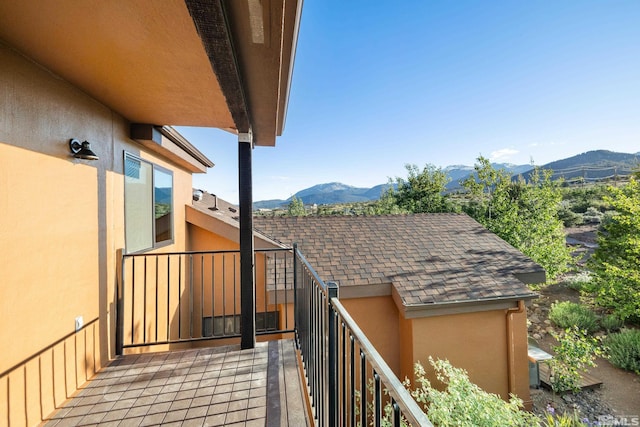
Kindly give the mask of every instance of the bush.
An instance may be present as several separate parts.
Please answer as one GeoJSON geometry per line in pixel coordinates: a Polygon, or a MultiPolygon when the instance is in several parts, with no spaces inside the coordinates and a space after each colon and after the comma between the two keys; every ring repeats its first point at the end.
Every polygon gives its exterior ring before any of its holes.
{"type": "Polygon", "coordinates": [[[469,380],[466,370],[454,367],[446,360],[434,360],[429,358],[430,363],[435,370],[437,378],[446,386],[446,390],[439,390],[433,387],[425,376],[426,372],[420,363],[415,365],[415,372],[417,380],[416,389],[411,393],[416,401],[424,407],[428,417],[435,425],[444,426],[485,426],[489,427],[498,426],[524,426],[528,427],[539,425],[538,419],[532,414],[522,410],[522,401],[516,397],[512,396],[509,402],[504,401],[498,395],[486,392],[469,380]]]}
{"type": "Polygon", "coordinates": [[[553,392],[560,392],[571,391],[576,392],[580,391],[580,385],[581,373],[588,367],[592,367],[596,366],[595,361],[596,356],[602,355],[602,351],[599,345],[600,339],[588,336],[587,331],[574,327],[566,329],[561,335],[553,333],[552,336],[558,340],[559,345],[553,347],[556,356],[548,362],[550,369],[550,380],[553,392]]]}
{"type": "Polygon", "coordinates": [[[592,288],[592,278],[590,272],[584,271],[571,276],[570,276],[565,279],[565,284],[571,289],[581,292],[584,291],[589,293],[592,288]]]}
{"type": "Polygon", "coordinates": [[[541,427],[586,427],[591,425],[588,419],[581,419],[576,411],[572,414],[565,414],[555,415],[554,412],[548,412],[546,416],[542,421],[541,427]]]}
{"type": "Polygon", "coordinates": [[[615,314],[610,314],[605,316],[601,320],[601,324],[604,329],[608,332],[614,332],[619,330],[624,324],[623,320],[619,316],[615,314]]]}
{"type": "Polygon", "coordinates": [[[589,207],[585,213],[583,215],[583,219],[585,223],[590,224],[599,224],[603,221],[604,214],[595,208],[593,207],[589,207]]]}
{"type": "Polygon", "coordinates": [[[574,326],[582,330],[586,330],[588,333],[592,333],[598,329],[598,316],[588,308],[582,305],[568,301],[556,302],[552,304],[549,314],[549,319],[559,327],[566,329],[574,326]]]}
{"type": "Polygon", "coordinates": [[[562,202],[558,211],[558,217],[563,223],[565,227],[571,227],[583,224],[584,222],[582,215],[574,212],[565,204],[567,203],[562,202]]]}
{"type": "Polygon", "coordinates": [[[626,330],[619,333],[609,335],[605,342],[608,348],[607,356],[609,360],[613,365],[626,370],[633,371],[640,375],[640,330],[626,330]]]}

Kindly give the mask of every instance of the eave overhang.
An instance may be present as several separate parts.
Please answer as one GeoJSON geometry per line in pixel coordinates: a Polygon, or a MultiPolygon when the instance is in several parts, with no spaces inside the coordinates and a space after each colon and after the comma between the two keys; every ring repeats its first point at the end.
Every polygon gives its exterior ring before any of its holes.
{"type": "Polygon", "coordinates": [[[214,163],[188,141],[178,132],[170,126],[157,126],[146,124],[132,124],[130,130],[130,137],[138,142],[150,150],[162,155],[176,164],[193,173],[205,173],[207,169],[214,166],[214,163]]]}
{"type": "Polygon", "coordinates": [[[0,2],[0,39],[24,55],[104,104],[133,123],[151,123],[163,125],[212,127],[237,132],[252,128],[256,145],[274,145],[276,136],[282,133],[293,65],[293,59],[301,10],[301,1],[217,0],[141,0],[135,1],[59,0],[55,2],[26,1],[0,2]],[[262,39],[256,37],[256,29],[262,27],[262,39]],[[230,67],[226,72],[220,64],[230,67]]]}

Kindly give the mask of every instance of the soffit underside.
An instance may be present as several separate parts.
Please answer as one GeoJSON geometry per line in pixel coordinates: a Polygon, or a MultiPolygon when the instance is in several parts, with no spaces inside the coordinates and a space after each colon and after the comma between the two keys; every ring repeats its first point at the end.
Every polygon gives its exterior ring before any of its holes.
{"type": "Polygon", "coordinates": [[[233,129],[235,124],[228,109],[226,101],[184,1],[85,1],[62,0],[54,2],[0,2],[0,37],[25,55],[79,88],[133,122],[233,129]]]}

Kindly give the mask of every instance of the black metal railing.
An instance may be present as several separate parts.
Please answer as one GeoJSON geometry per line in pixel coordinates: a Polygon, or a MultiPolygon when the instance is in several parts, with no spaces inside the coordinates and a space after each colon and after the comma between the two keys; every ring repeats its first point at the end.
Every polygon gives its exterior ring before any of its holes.
{"type": "Polygon", "coordinates": [[[294,244],[294,260],[296,299],[296,337],[301,354],[309,393],[317,426],[380,426],[384,424],[396,426],[432,426],[427,417],[400,381],[375,349],[338,299],[338,286],[332,282],[324,283],[294,244]]]}
{"type": "MultiPolygon", "coordinates": [[[[118,313],[117,342],[119,355],[124,348],[236,337],[240,336],[240,261],[239,251],[201,251],[122,255],[121,281],[117,287],[118,313]]],[[[293,258],[291,249],[263,249],[255,251],[256,317],[256,334],[292,333],[294,329],[293,309],[294,295],[292,264],[293,258]]]]}
{"type": "MultiPolygon", "coordinates": [[[[429,420],[339,301],[337,284],[323,281],[294,244],[294,249],[255,250],[254,282],[256,287],[256,334],[278,334],[295,333],[296,343],[301,355],[308,391],[317,425],[331,427],[339,425],[357,427],[389,425],[400,426],[432,426],[429,420]]],[[[124,348],[240,337],[240,251],[194,251],[168,253],[123,255],[117,294],[117,353],[122,354],[124,348]]]]}

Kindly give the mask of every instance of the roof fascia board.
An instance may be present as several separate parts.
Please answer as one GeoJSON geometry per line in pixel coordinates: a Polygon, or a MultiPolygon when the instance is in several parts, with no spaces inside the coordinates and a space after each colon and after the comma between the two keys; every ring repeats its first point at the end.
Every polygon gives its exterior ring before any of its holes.
{"type": "Polygon", "coordinates": [[[519,301],[524,301],[528,306],[532,299],[536,297],[534,294],[529,296],[518,296],[485,300],[481,300],[457,302],[433,304],[425,304],[399,307],[405,319],[409,319],[459,314],[476,312],[500,310],[504,310],[517,307],[519,301]]]}
{"type": "Polygon", "coordinates": [[[210,168],[215,166],[213,162],[209,159],[185,138],[171,126],[163,126],[159,129],[161,133],[184,151],[203,165],[210,168]]]}
{"type": "Polygon", "coordinates": [[[251,122],[243,84],[235,53],[224,5],[222,0],[185,0],[185,3],[192,18],[197,31],[202,41],[210,63],[225,97],[231,115],[235,123],[237,132],[244,133],[249,131],[251,127],[251,122]]]}
{"type": "Polygon", "coordinates": [[[546,272],[543,270],[539,271],[525,272],[517,272],[513,275],[524,284],[537,284],[546,282],[546,272]]]}
{"type": "MultiPolygon", "coordinates": [[[[230,224],[189,205],[185,205],[185,218],[186,222],[229,240],[239,244],[239,223],[234,224],[230,224]]],[[[256,249],[288,248],[279,244],[254,231],[254,244],[256,249]]]]}
{"type": "Polygon", "coordinates": [[[388,296],[392,294],[391,290],[392,286],[390,282],[385,284],[368,285],[340,286],[338,283],[339,289],[339,296],[341,299],[364,298],[371,297],[388,296]]]}
{"type": "Polygon", "coordinates": [[[148,124],[131,124],[130,129],[130,137],[152,151],[163,156],[178,165],[193,173],[205,173],[208,167],[215,165],[176,131],[167,127],[161,127],[148,124]]]}
{"type": "Polygon", "coordinates": [[[303,0],[296,1],[298,2],[288,1],[285,3],[284,20],[285,20],[284,27],[283,44],[290,40],[292,41],[289,49],[282,49],[282,55],[280,83],[279,90],[278,119],[276,132],[278,136],[282,135],[286,121],[295,61],[295,54],[297,46],[300,24],[302,12],[303,0]],[[286,24],[293,19],[293,25],[286,24]]]}

